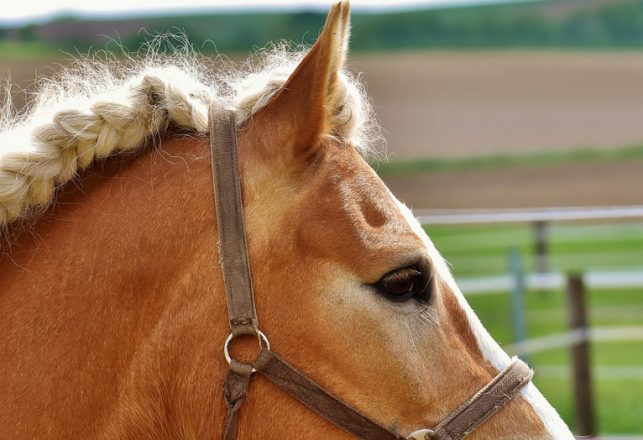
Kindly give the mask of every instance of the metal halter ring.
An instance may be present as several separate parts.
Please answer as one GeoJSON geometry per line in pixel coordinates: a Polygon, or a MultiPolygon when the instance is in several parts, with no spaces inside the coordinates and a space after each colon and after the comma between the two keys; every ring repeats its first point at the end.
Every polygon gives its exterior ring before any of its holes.
{"type": "MultiPolygon", "coordinates": [[[[227,338],[224,344],[224,356],[228,364],[231,364],[232,360],[229,351],[229,346],[231,341],[236,337],[231,333],[227,338]]],[[[257,329],[256,328],[256,332],[259,339],[260,348],[264,348],[270,351],[270,345],[269,341],[264,333],[257,329]]],[[[256,368],[252,368],[252,373],[256,372],[256,368]]]]}

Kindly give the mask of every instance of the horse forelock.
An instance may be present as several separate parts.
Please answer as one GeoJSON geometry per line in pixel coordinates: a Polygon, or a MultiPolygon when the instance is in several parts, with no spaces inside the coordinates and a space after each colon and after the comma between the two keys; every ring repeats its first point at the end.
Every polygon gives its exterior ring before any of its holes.
{"type": "MultiPolygon", "coordinates": [[[[265,106],[285,82],[305,53],[304,47],[293,52],[284,43],[258,52],[252,60],[239,67],[220,58],[212,60],[188,50],[179,50],[173,55],[162,55],[150,49],[140,60],[96,60],[82,58],[55,78],[41,80],[34,101],[25,113],[17,114],[13,112],[8,89],[0,120],[0,228],[24,217],[36,208],[48,205],[54,197],[55,189],[73,178],[97,159],[140,148],[173,129],[196,134],[208,132],[208,104],[212,100],[235,111],[238,124],[244,123],[265,106]]],[[[381,139],[369,102],[359,81],[344,70],[339,76],[337,101],[329,113],[329,135],[341,138],[352,144],[364,155],[372,154],[381,139]]]]}

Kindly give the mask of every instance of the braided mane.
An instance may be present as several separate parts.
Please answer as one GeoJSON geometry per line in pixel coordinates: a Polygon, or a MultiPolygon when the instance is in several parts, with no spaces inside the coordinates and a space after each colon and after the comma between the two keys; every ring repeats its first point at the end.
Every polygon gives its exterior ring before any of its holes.
{"type": "MultiPolygon", "coordinates": [[[[0,116],[0,229],[7,225],[52,202],[56,188],[71,180],[96,159],[140,148],[153,139],[165,135],[171,127],[194,133],[206,133],[208,103],[212,100],[235,110],[238,123],[242,123],[263,107],[286,80],[304,53],[303,49],[290,53],[284,44],[258,53],[253,61],[240,68],[219,58],[212,60],[195,54],[190,50],[178,49],[174,55],[160,55],[151,50],[141,59],[95,61],[82,59],[55,79],[41,81],[33,103],[25,113],[17,115],[12,112],[7,90],[5,109],[0,116]]],[[[340,81],[343,98],[331,112],[330,134],[350,142],[362,152],[367,152],[368,137],[378,136],[370,105],[360,85],[350,74],[343,72],[340,81]]]]}

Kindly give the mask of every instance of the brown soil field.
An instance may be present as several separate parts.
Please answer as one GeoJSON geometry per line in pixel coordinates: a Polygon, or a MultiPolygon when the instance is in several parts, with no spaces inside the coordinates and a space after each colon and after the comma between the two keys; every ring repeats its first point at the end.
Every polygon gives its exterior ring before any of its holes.
{"type": "MultiPolygon", "coordinates": [[[[351,68],[362,73],[377,114],[386,132],[390,160],[423,157],[452,158],[499,153],[514,153],[550,150],[571,150],[579,147],[612,148],[643,143],[643,54],[635,52],[437,52],[372,55],[357,54],[352,57],[351,68]]],[[[460,171],[441,171],[419,176],[387,177],[387,182],[397,195],[415,208],[456,208],[628,204],[643,204],[643,160],[605,163],[589,163],[460,171]]],[[[36,75],[50,75],[60,68],[60,60],[0,60],[0,79],[9,78],[18,86],[11,91],[16,97],[16,106],[20,108],[26,95],[20,91],[26,87],[28,93],[36,75]]]]}
{"type": "MultiPolygon", "coordinates": [[[[19,110],[23,107],[30,94],[34,92],[34,84],[37,78],[51,76],[62,69],[67,60],[63,58],[25,59],[4,59],[0,58],[0,85],[5,86],[9,84],[14,107],[19,110]]],[[[0,89],[0,96],[4,101],[6,89],[3,87],[0,89]]]]}
{"type": "Polygon", "coordinates": [[[394,194],[412,208],[427,209],[518,208],[568,206],[643,205],[643,159],[602,163],[596,162],[540,166],[534,167],[522,166],[507,168],[493,168],[452,172],[448,171],[440,171],[414,176],[388,176],[383,179],[394,194]]]}
{"type": "Polygon", "coordinates": [[[610,148],[643,143],[643,53],[585,52],[524,52],[469,52],[447,53],[433,52],[353,57],[353,69],[362,71],[377,113],[388,135],[390,159],[424,157],[460,157],[492,153],[574,149],[580,147],[610,148]]]}

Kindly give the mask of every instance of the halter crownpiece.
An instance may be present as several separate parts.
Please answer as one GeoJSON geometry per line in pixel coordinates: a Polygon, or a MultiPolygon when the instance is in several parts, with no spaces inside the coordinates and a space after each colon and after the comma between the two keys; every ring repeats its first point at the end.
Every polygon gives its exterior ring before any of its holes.
{"type": "Polygon", "coordinates": [[[533,373],[525,363],[516,358],[487,385],[448,416],[433,429],[421,429],[405,437],[386,428],[361,413],[327,391],[271,351],[268,339],[259,329],[254,299],[245,230],[236,140],[236,120],[232,111],[222,109],[211,103],[209,109],[209,129],[214,190],[219,240],[219,253],[226,294],[229,322],[231,332],[224,344],[224,354],[230,368],[224,387],[224,397],[228,412],[224,429],[223,440],[236,440],[239,410],[245,398],[253,373],[257,372],[322,417],[344,430],[359,438],[373,440],[457,440],[465,437],[509,402],[531,380],[533,373]],[[230,357],[229,346],[233,339],[245,335],[256,335],[262,349],[259,356],[253,364],[242,363],[230,357]]]}

